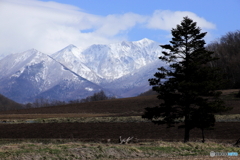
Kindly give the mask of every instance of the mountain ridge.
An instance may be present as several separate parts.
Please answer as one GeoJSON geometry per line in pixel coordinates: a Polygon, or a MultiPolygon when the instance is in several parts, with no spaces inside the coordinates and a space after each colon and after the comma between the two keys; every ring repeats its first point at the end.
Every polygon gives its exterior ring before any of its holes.
{"type": "MultiPolygon", "coordinates": [[[[80,95],[84,94],[88,96],[93,94],[83,88],[94,88],[98,91],[104,89],[97,85],[93,83],[82,77],[74,72],[51,57],[43,53],[39,52],[35,50],[29,50],[19,54],[20,58],[13,63],[14,69],[10,70],[9,74],[1,77],[0,80],[0,90],[2,94],[18,102],[24,103],[25,102],[32,101],[36,98],[42,97],[51,99],[51,97],[58,97],[58,99],[70,100],[73,90],[76,95],[72,95],[72,99],[83,98],[85,97],[80,95]],[[50,92],[54,88],[59,92],[50,92]],[[82,92],[82,94],[76,94],[77,91],[82,92]],[[72,91],[69,91],[69,88],[72,88],[72,91]],[[75,84],[74,88],[71,84],[75,84]],[[65,90],[59,88],[64,88],[65,86],[65,90]],[[80,88],[77,86],[83,86],[80,88]],[[17,66],[18,68],[14,67],[17,66]]],[[[0,68],[8,63],[12,61],[12,57],[8,55],[8,60],[5,58],[0,61],[0,68]]],[[[0,75],[3,75],[4,70],[0,70],[0,75]]],[[[15,57],[16,55],[12,56],[15,57]]]]}
{"type": "Polygon", "coordinates": [[[49,55],[42,53],[35,49],[31,49],[21,53],[12,54],[0,60],[0,93],[18,102],[25,102],[32,101],[36,98],[42,98],[67,100],[80,99],[89,96],[98,91],[103,90],[108,96],[125,97],[130,97],[145,91],[149,89],[148,80],[149,76],[155,72],[157,67],[155,64],[162,51],[158,43],[145,38],[141,40],[132,42],[124,41],[107,45],[95,44],[83,50],[71,44],[67,46],[59,51],[49,55]],[[125,89],[129,87],[129,91],[125,89]]]}
{"type": "Polygon", "coordinates": [[[124,41],[107,45],[93,45],[89,47],[81,53],[85,56],[83,63],[87,66],[91,66],[90,70],[91,69],[103,77],[109,80],[113,80],[118,78],[140,68],[145,65],[149,64],[158,58],[161,54],[161,49],[158,43],[147,39],[142,39],[144,40],[130,42],[124,41]],[[90,58],[86,59],[86,55],[90,56],[90,58]],[[96,51],[99,54],[95,54],[96,51]]]}

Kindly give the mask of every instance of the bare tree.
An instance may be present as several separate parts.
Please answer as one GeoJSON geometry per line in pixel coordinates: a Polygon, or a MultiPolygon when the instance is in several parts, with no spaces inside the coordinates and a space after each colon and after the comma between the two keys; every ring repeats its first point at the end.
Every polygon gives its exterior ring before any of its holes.
{"type": "Polygon", "coordinates": [[[226,84],[225,88],[240,88],[240,75],[239,77],[240,71],[240,62],[239,64],[240,56],[240,30],[238,30],[234,32],[229,32],[225,35],[223,36],[219,39],[207,45],[206,49],[214,52],[214,56],[219,58],[219,60],[211,63],[211,66],[221,68],[222,72],[225,74],[226,84]]]}

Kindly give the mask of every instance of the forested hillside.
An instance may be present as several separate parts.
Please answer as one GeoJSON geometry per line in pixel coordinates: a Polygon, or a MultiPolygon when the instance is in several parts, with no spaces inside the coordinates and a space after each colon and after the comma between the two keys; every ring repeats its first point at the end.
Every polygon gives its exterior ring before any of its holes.
{"type": "Polygon", "coordinates": [[[214,55],[220,59],[211,64],[212,65],[216,66],[221,68],[223,73],[225,74],[224,77],[227,81],[225,86],[224,87],[225,89],[236,88],[240,88],[240,30],[238,30],[234,32],[228,32],[228,33],[217,40],[207,45],[207,49],[211,51],[214,51],[214,55]]]}

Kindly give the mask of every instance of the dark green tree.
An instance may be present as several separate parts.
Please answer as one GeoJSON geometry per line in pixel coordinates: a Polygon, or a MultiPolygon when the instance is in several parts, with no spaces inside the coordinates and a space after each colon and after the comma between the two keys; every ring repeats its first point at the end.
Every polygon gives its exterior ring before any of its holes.
{"type": "Polygon", "coordinates": [[[171,32],[173,37],[169,44],[160,46],[163,48],[163,56],[159,57],[159,59],[169,64],[169,67],[160,67],[158,72],[153,75],[157,78],[149,79],[150,85],[153,85],[152,89],[158,93],[158,98],[164,101],[160,105],[153,108],[145,108],[145,112],[142,118],[148,119],[157,124],[167,124],[168,127],[172,127],[177,123],[179,123],[179,119],[184,119],[184,122],[182,126],[185,130],[184,138],[184,142],[189,142],[190,130],[196,127],[202,129],[207,128],[213,125],[215,121],[214,114],[217,113],[229,110],[230,108],[224,106],[224,102],[219,97],[222,92],[215,91],[222,85],[221,77],[217,68],[210,67],[209,63],[218,59],[212,56],[213,52],[207,51],[204,46],[205,44],[204,38],[207,32],[202,33],[200,28],[189,17],[184,17],[182,23],[171,30],[171,32]]]}
{"type": "Polygon", "coordinates": [[[201,108],[199,109],[195,112],[194,111],[192,115],[191,113],[190,121],[191,125],[191,129],[196,127],[197,128],[201,129],[202,135],[202,140],[203,144],[205,142],[204,129],[208,128],[213,127],[215,123],[215,119],[214,114],[210,113],[206,112],[208,111],[201,110],[205,108],[201,108]]]}

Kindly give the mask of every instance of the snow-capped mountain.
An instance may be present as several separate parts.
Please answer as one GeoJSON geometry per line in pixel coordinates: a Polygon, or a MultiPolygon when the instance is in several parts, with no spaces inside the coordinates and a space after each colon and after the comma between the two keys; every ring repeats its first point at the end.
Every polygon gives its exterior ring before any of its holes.
{"type": "Polygon", "coordinates": [[[149,90],[151,87],[149,84],[149,83],[148,79],[153,78],[154,78],[154,74],[158,71],[159,66],[165,66],[166,64],[158,60],[155,60],[155,61],[138,69],[134,72],[123,76],[105,85],[104,88],[111,90],[112,93],[116,94],[120,97],[131,97],[136,96],[145,91],[149,90]]]}
{"type": "Polygon", "coordinates": [[[148,79],[153,77],[158,68],[164,65],[158,58],[161,54],[161,48],[158,43],[148,39],[141,39],[143,40],[131,42],[123,41],[124,42],[105,45],[96,44],[91,46],[84,50],[80,49],[73,45],[70,45],[59,51],[50,55],[45,54],[33,49],[20,53],[12,54],[0,60],[0,93],[18,102],[31,102],[35,100],[35,98],[43,98],[59,100],[65,100],[65,101],[84,98],[91,95],[96,92],[102,90],[108,95],[120,97],[128,97],[135,96],[149,89],[148,79]]]}
{"type": "Polygon", "coordinates": [[[108,80],[113,80],[121,77],[125,75],[133,72],[141,67],[145,66],[145,65],[149,64],[157,59],[161,53],[161,49],[158,43],[151,40],[145,38],[139,41],[130,42],[124,41],[120,43],[116,43],[107,45],[93,45],[88,48],[81,53],[82,58],[81,61],[92,70],[103,77],[108,80]]]}
{"type": "Polygon", "coordinates": [[[33,101],[35,98],[40,97],[52,99],[64,100],[68,100],[80,98],[84,98],[93,94],[92,90],[93,91],[99,91],[103,89],[101,87],[85,79],[69,69],[54,59],[49,56],[38,51],[34,49],[32,49],[22,53],[13,54],[6,57],[0,61],[0,92],[4,95],[18,102],[22,102],[33,101]]]}
{"type": "Polygon", "coordinates": [[[80,53],[81,53],[81,50],[77,48],[77,47],[73,45],[70,45],[65,48],[51,55],[53,58],[77,74],[84,78],[89,80],[90,81],[98,84],[103,81],[103,78],[99,75],[90,69],[80,61],[84,58],[80,53]]]}
{"type": "Polygon", "coordinates": [[[2,53],[0,56],[0,60],[7,56],[9,54],[5,53],[2,53]]]}

